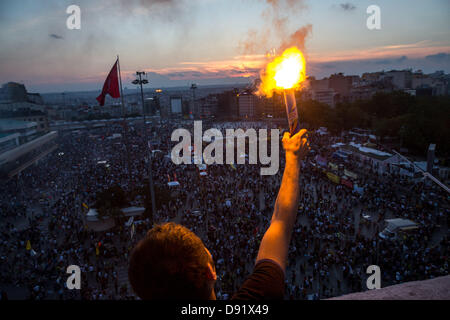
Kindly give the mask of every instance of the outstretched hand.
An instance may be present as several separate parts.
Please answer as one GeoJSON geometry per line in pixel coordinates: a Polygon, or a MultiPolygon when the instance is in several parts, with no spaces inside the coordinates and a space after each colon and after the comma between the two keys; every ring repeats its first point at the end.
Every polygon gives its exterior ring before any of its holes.
{"type": "Polygon", "coordinates": [[[289,132],[285,132],[282,139],[283,148],[285,149],[286,153],[286,159],[291,158],[295,158],[298,160],[303,160],[306,155],[310,149],[309,143],[307,137],[307,129],[301,129],[300,131],[291,137],[291,135],[289,132]]]}

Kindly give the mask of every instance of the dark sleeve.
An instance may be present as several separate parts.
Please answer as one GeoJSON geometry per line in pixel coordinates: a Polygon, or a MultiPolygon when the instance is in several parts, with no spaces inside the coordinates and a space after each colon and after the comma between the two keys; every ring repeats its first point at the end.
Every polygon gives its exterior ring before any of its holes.
{"type": "Polygon", "coordinates": [[[257,262],[252,273],[245,281],[239,290],[233,295],[232,300],[282,300],[284,297],[285,282],[284,284],[284,272],[281,268],[275,261],[269,259],[265,259],[257,262]]]}

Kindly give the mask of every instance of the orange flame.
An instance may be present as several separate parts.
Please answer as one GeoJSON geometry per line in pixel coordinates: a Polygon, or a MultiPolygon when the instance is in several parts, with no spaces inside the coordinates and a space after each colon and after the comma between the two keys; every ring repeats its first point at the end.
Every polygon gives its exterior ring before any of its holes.
{"type": "Polygon", "coordinates": [[[266,69],[261,72],[261,82],[257,94],[269,97],[273,96],[273,92],[281,92],[287,89],[299,89],[302,83],[306,78],[306,63],[302,52],[296,47],[290,47],[283,52],[281,56],[275,57],[271,62],[267,64],[266,69]]]}

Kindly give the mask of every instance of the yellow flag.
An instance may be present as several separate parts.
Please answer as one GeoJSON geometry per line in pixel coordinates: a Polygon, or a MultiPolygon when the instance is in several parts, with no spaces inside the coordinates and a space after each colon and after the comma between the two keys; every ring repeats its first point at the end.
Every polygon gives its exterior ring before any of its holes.
{"type": "Polygon", "coordinates": [[[84,208],[85,207],[86,209],[90,209],[89,208],[87,204],[83,202],[82,204],[84,208]]]}
{"type": "Polygon", "coordinates": [[[98,257],[99,253],[99,249],[97,245],[96,247],[96,254],[98,257]]]}
{"type": "Polygon", "coordinates": [[[27,240],[26,246],[26,250],[30,250],[31,249],[31,245],[30,240],[27,240]]]}
{"type": "Polygon", "coordinates": [[[233,163],[229,165],[234,169],[235,171],[236,169],[236,168],[234,164],[233,163]]]}

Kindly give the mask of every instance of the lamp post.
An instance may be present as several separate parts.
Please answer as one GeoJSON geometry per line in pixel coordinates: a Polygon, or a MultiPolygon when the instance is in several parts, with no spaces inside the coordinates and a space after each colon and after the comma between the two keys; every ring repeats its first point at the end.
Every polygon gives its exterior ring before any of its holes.
{"type": "MultiPolygon", "coordinates": [[[[140,85],[141,93],[142,105],[143,115],[144,125],[143,123],[144,134],[144,138],[148,144],[149,141],[146,126],[146,121],[145,110],[143,90],[143,84],[148,84],[148,80],[146,79],[142,79],[142,75],[146,75],[144,71],[137,71],[136,74],[138,78],[131,82],[136,85],[140,85]]],[[[153,217],[156,213],[155,196],[154,191],[154,187],[152,175],[152,154],[149,145],[144,148],[148,148],[149,168],[149,178],[150,190],[152,206],[152,224],[153,222],[153,217]]]]}
{"type": "Polygon", "coordinates": [[[196,117],[197,113],[195,99],[196,101],[196,97],[195,92],[197,88],[197,85],[194,83],[193,83],[190,88],[192,90],[193,94],[193,101],[192,108],[193,106],[192,114],[194,118],[196,117]]]}

